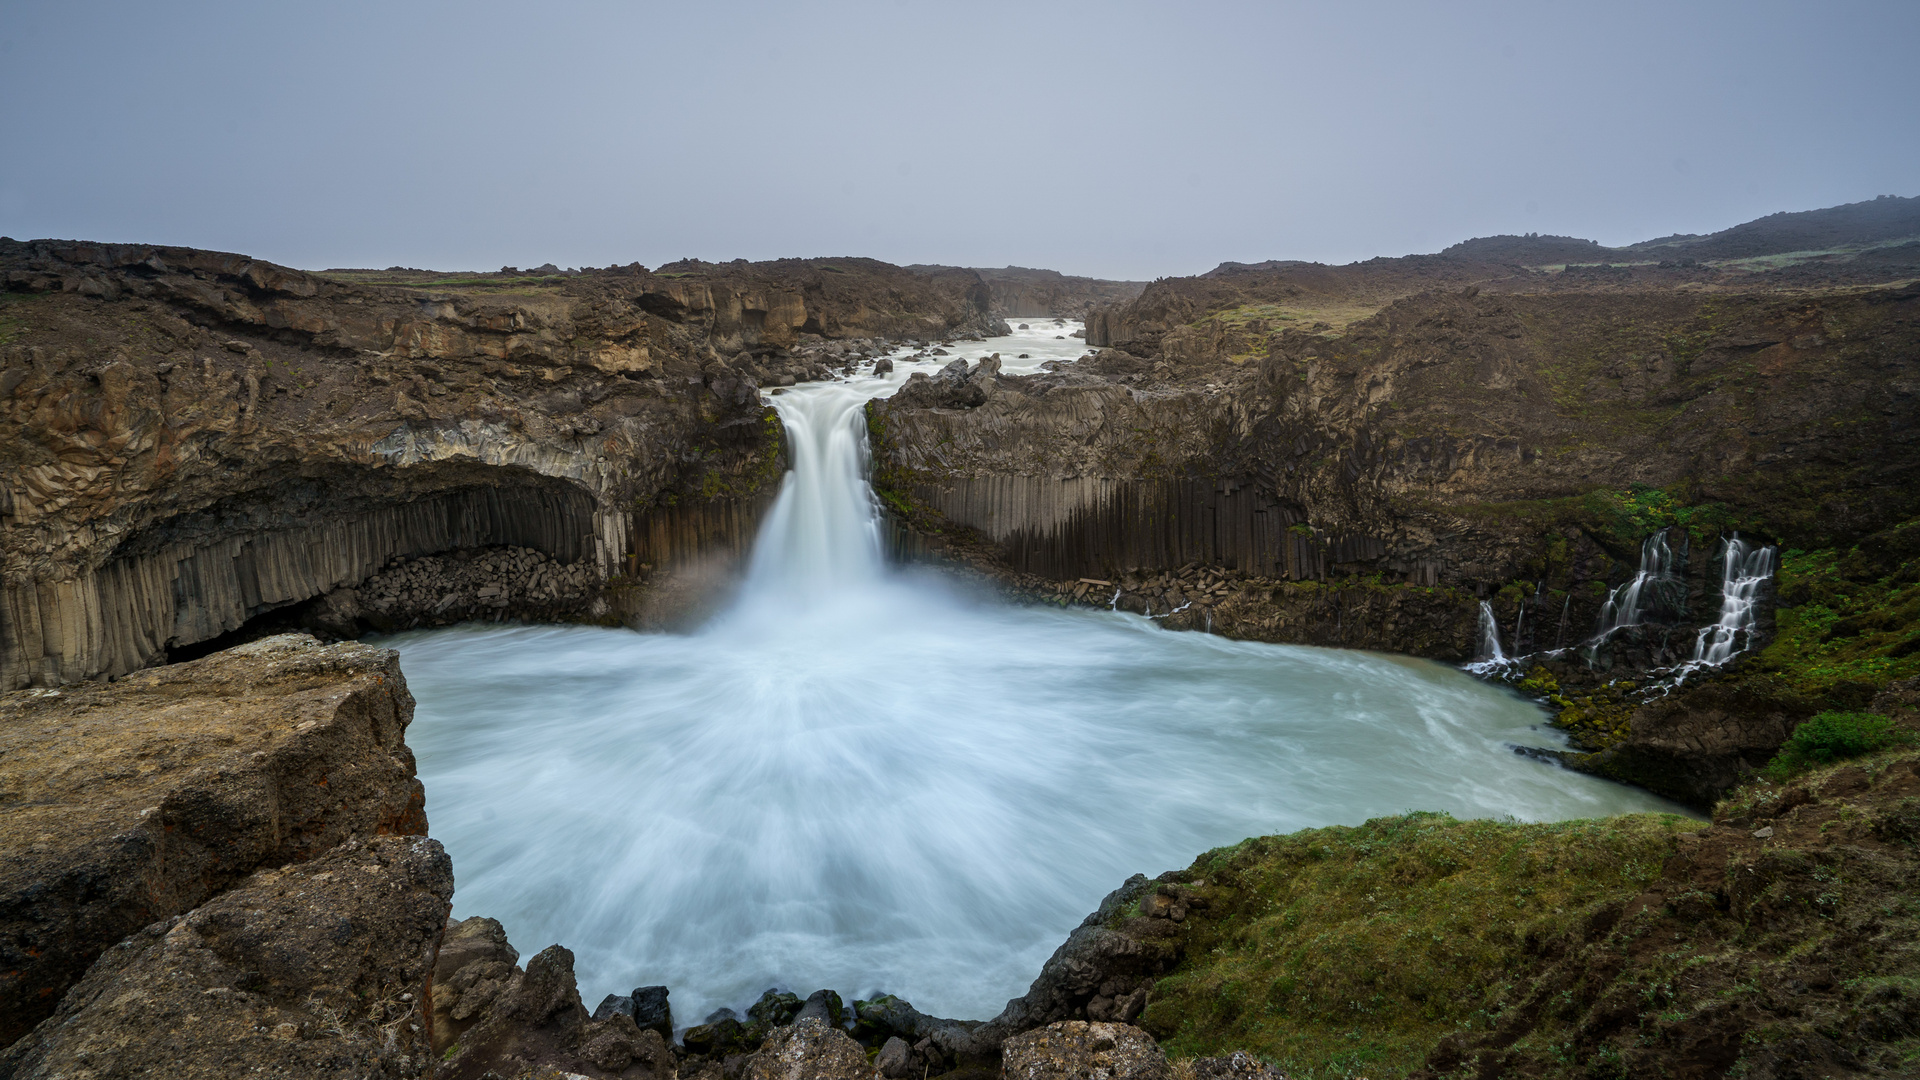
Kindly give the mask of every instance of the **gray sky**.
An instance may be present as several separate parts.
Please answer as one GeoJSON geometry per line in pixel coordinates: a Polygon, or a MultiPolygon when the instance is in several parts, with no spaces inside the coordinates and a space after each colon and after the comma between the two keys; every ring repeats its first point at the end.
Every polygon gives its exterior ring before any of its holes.
{"type": "Polygon", "coordinates": [[[105,3],[0,1],[0,234],[169,243],[240,251],[296,266],[477,268],[862,254],[897,262],[1040,266],[1100,276],[1141,278],[1202,271],[1223,260],[1302,258],[1333,262],[1438,249],[1468,236],[1540,230],[1624,243],[1674,232],[1707,232],[1762,215],[1920,190],[1920,2],[1508,3],[804,3],[105,3]]]}

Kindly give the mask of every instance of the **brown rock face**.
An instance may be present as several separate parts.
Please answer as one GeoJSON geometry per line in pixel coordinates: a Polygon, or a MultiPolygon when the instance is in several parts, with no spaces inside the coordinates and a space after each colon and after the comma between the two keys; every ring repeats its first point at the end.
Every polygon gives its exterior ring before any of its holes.
{"type": "Polygon", "coordinates": [[[1109,280],[1067,275],[1052,270],[1015,267],[967,269],[933,265],[916,265],[908,268],[934,275],[975,275],[986,284],[990,294],[992,313],[1008,320],[1082,316],[1093,307],[1120,303],[1137,297],[1146,286],[1146,282],[1109,280]]]}
{"type": "Polygon", "coordinates": [[[293,1078],[414,1078],[433,1068],[421,1004],[454,886],[450,862],[437,842],[421,837],[382,837],[347,843],[306,864],[258,873],[193,912],[155,922],[107,951],[46,1021],[0,1055],[0,1075],[17,1078],[165,1076],[196,1080],[261,1074],[293,1078]]]}
{"type": "MultiPolygon", "coordinates": [[[[420,556],[477,549],[528,548],[552,562],[566,594],[514,596],[512,606],[547,617],[617,620],[644,607],[649,587],[671,579],[678,564],[749,537],[782,474],[779,426],[756,393],[760,382],[826,377],[827,369],[792,352],[802,336],[942,335],[986,323],[986,289],[976,276],[937,279],[866,259],[679,266],[658,276],[636,266],[572,274],[305,273],[236,255],[168,247],[8,241],[0,246],[0,287],[11,293],[0,358],[0,689],[58,685],[101,674],[123,674],[274,615],[317,630],[339,623],[343,604],[308,614],[301,605],[420,556]]],[[[378,617],[403,623],[451,610],[439,593],[378,617]]],[[[490,607],[471,595],[451,607],[490,607]]]]}
{"type": "Polygon", "coordinates": [[[48,1014],[103,949],[156,920],[185,912],[262,867],[306,860],[352,837],[426,833],[422,788],[403,736],[414,706],[393,652],[355,644],[323,646],[308,636],[272,638],[194,662],[143,672],[109,685],[0,694],[0,783],[7,805],[0,832],[0,1042],[11,1041],[48,1014]]]}
{"type": "Polygon", "coordinates": [[[1164,1055],[1151,1035],[1141,1029],[1122,1024],[1063,1021],[1008,1039],[1003,1048],[1003,1076],[1009,1080],[1171,1080],[1172,1073],[1164,1055]]]}
{"type": "Polygon", "coordinates": [[[599,1080],[671,1080],[678,1073],[674,1055],[660,1031],[640,1028],[630,1013],[615,1011],[598,1019],[590,1017],[578,995],[571,951],[555,944],[530,959],[524,969],[513,966],[517,955],[497,921],[478,917],[448,924],[434,972],[432,1000],[432,1051],[440,1062],[439,1080],[470,1080],[492,1076],[580,1075],[599,1080]]]}

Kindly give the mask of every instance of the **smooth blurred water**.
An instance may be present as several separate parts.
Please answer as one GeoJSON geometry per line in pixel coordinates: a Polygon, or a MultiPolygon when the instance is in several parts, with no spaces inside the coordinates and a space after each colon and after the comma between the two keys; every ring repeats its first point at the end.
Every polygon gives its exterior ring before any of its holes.
{"type": "MultiPolygon", "coordinates": [[[[896,375],[800,387],[777,397],[795,447],[795,469],[763,531],[739,602],[696,634],[647,634],[583,627],[464,627],[392,637],[420,707],[408,738],[419,757],[433,833],[449,847],[458,879],[455,914],[499,917],[524,954],[558,941],[575,950],[587,1004],[640,984],[667,983],[682,1025],[721,1005],[743,1006],[769,986],[899,994],[934,1014],[984,1019],[1021,992],[1072,927],[1129,874],[1184,866],[1205,849],[1253,836],[1427,808],[1469,815],[1553,819],[1676,807],[1637,791],[1520,758],[1511,744],[1555,745],[1535,706],[1434,662],[1351,651],[1267,645],[1165,630],[1135,615],[1001,605],[883,565],[864,472],[860,404],[905,379],[896,375]]],[[[997,349],[1013,371],[1082,351],[1048,320],[1029,320],[1033,331],[961,350],[969,359],[997,349]]]]}

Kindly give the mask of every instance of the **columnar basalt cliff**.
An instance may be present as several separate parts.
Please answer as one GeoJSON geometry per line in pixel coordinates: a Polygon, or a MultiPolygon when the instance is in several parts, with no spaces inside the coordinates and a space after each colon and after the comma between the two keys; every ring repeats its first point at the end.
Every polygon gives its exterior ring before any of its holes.
{"type": "Polygon", "coordinates": [[[234,255],[177,248],[1,241],[0,374],[0,573],[0,686],[48,685],[129,671],[368,579],[397,560],[452,550],[518,547],[592,570],[593,588],[571,596],[573,618],[654,617],[683,563],[705,567],[711,538],[743,544],[781,471],[780,432],[756,387],[819,376],[851,356],[835,338],[954,334],[989,329],[986,288],[978,279],[934,279],[868,260],[794,260],[771,264],[682,264],[657,276],[637,266],[582,273],[448,276],[406,271],[305,273],[234,255]]]}
{"type": "MultiPolygon", "coordinates": [[[[945,549],[1011,577],[1032,594],[1116,604],[1186,626],[1269,640],[1393,649],[1462,662],[1484,652],[1483,601],[1507,656],[1575,647],[1593,635],[1613,591],[1634,577],[1643,540],[1672,528],[1682,598],[1655,629],[1623,634],[1598,651],[1546,661],[1551,678],[1572,687],[1687,661],[1699,628],[1717,618],[1721,573],[1714,552],[1733,533],[1799,550],[1851,545],[1919,515],[1920,269],[1801,260],[1760,267],[1650,262],[1591,279],[1572,268],[1493,261],[1546,247],[1565,259],[1559,238],[1513,238],[1461,252],[1331,267],[1287,263],[1223,267],[1201,278],[1158,281],[1137,299],[1090,315],[1089,343],[1111,346],[1049,375],[993,378],[966,401],[881,400],[870,408],[878,485],[897,513],[906,549],[945,549]]],[[[1816,703],[1764,695],[1754,740],[1686,734],[1636,765],[1583,763],[1700,803],[1765,756],[1816,703]]],[[[1898,200],[1891,229],[1920,230],[1913,200],[1898,200]]]]}

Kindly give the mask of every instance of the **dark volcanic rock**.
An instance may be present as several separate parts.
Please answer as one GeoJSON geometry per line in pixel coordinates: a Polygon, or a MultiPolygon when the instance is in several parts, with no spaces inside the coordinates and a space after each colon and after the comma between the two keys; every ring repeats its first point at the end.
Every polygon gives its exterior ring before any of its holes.
{"type": "Polygon", "coordinates": [[[667,986],[658,985],[636,988],[631,995],[633,1016],[639,1028],[657,1031],[665,1038],[671,1039],[673,1029],[672,1014],[669,1002],[669,990],[667,986]]]}
{"type": "Polygon", "coordinates": [[[46,1021],[0,1056],[0,1075],[20,1078],[165,1076],[196,1080],[263,1074],[291,1078],[420,1077],[433,1068],[422,998],[454,886],[450,863],[438,842],[413,836],[350,841],[301,866],[262,871],[190,913],[158,921],[107,951],[46,1021]]]}
{"type": "Polygon", "coordinates": [[[258,869],[309,858],[352,837],[426,832],[422,790],[403,734],[415,707],[392,651],[355,644],[324,646],[302,634],[265,640],[197,661],[137,673],[114,683],[0,695],[0,781],[13,799],[0,823],[0,1040],[12,1040],[50,1012],[101,951],[153,920],[185,912],[258,869]]]}
{"type": "Polygon", "coordinates": [[[862,259],[678,265],[654,275],[638,265],[552,275],[449,275],[407,270],[307,273],[238,255],[183,248],[0,239],[0,289],[31,314],[0,342],[0,441],[7,463],[0,505],[0,689],[58,685],[137,669],[234,635],[261,636],[258,620],[280,618],[343,636],[361,622],[404,625],[464,608],[468,617],[657,621],[726,586],[707,546],[719,537],[750,538],[782,475],[779,427],[756,387],[824,377],[854,357],[801,346],[852,338],[938,338],[990,328],[988,287],[972,272],[932,276],[862,259]],[[565,572],[504,568],[499,592],[460,590],[383,604],[353,591],[400,560],[503,547],[534,550],[565,572]],[[327,596],[305,613],[287,610],[327,596]]]}

